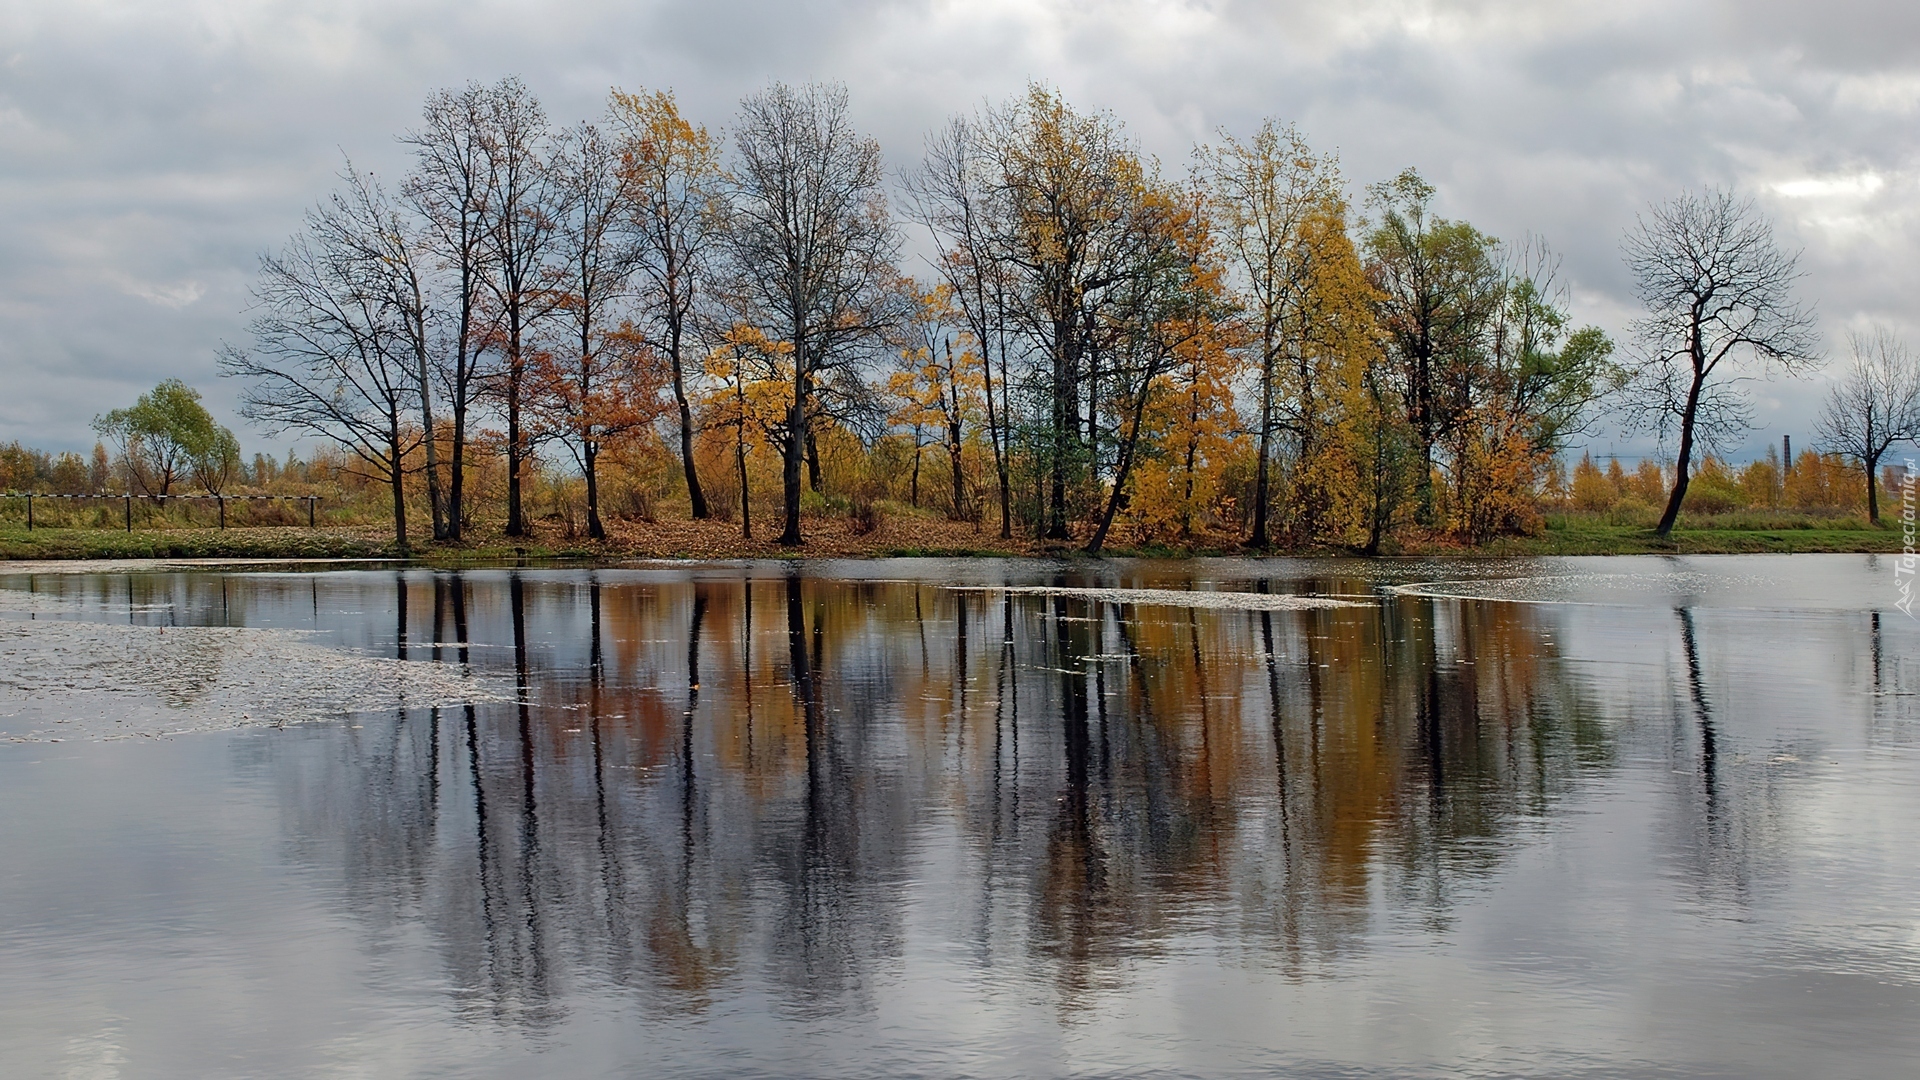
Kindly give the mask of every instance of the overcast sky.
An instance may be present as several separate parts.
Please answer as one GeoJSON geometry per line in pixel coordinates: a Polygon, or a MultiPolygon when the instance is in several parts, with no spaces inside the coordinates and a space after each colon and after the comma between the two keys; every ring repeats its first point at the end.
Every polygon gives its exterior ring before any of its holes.
{"type": "MultiPolygon", "coordinates": [[[[521,75],[560,123],[597,116],[609,88],[672,88],[694,120],[725,128],[741,96],[773,80],[846,82],[855,115],[899,169],[918,159],[924,134],[945,117],[1018,92],[1030,78],[1057,85],[1078,108],[1111,110],[1171,172],[1216,128],[1245,133],[1267,115],[1296,123],[1315,145],[1338,153],[1355,189],[1415,165],[1438,187],[1438,211],[1507,238],[1541,235],[1562,255],[1577,318],[1623,336],[1634,305],[1618,240],[1647,204],[1702,185],[1728,185],[1761,201],[1789,246],[1804,249],[1803,298],[1817,305],[1829,355],[1844,357],[1846,330],[1881,321],[1918,342],[1920,71],[1920,6],[1910,0],[1577,2],[1108,3],[1011,0],[936,3],[616,0],[578,3],[173,0],[169,3],[0,1],[0,437],[54,450],[91,447],[90,419],[174,375],[198,387],[250,450],[271,445],[232,414],[235,387],[219,378],[213,356],[222,339],[241,343],[257,255],[280,245],[333,183],[344,153],[391,180],[408,166],[396,136],[412,125],[433,88],[521,75]]],[[[1737,459],[1788,433],[1807,439],[1825,380],[1756,383],[1760,429],[1737,459]]],[[[1601,436],[1595,449],[1638,453],[1651,444],[1601,436]]]]}

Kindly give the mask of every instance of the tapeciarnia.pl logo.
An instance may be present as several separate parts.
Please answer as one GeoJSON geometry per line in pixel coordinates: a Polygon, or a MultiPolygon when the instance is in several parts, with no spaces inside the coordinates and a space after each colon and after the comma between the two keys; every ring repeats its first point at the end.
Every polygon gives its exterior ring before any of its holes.
{"type": "Polygon", "coordinates": [[[1915,459],[1909,458],[1904,461],[1905,471],[1902,480],[1902,503],[1901,516],[1903,543],[1903,557],[1895,563],[1894,571],[1899,598],[1895,606],[1913,618],[1917,618],[1912,607],[1914,601],[1913,580],[1920,557],[1916,554],[1916,486],[1920,484],[1920,472],[1916,472],[1915,459]]]}

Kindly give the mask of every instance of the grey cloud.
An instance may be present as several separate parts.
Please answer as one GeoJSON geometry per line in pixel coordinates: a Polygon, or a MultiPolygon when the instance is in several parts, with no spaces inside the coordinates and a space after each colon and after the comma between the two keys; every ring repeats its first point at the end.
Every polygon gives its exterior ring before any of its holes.
{"type": "MultiPolygon", "coordinates": [[[[1920,9],[1901,3],[1694,2],[1544,5],[1512,2],[1264,3],[832,3],[390,3],[244,5],[212,1],[113,12],[13,2],[0,6],[0,383],[0,439],[83,450],[89,418],[173,374],[199,385],[231,421],[232,389],[214,377],[213,348],[242,336],[255,258],[283,242],[306,208],[332,188],[342,152],[390,179],[407,167],[401,134],[430,88],[518,73],[562,123],[597,114],[609,86],[675,88],[689,114],[723,128],[740,96],[772,80],[841,79],[896,170],[918,158],[924,134],[946,116],[1016,92],[1031,77],[1057,85],[1082,107],[1111,109],[1170,170],[1218,126],[1244,131],[1266,114],[1297,122],[1318,145],[1338,150],[1355,189],[1414,164],[1439,184],[1441,209],[1504,236],[1544,235],[1560,253],[1582,317],[1622,333],[1635,305],[1618,254],[1619,235],[1649,202],[1701,184],[1732,184],[1758,195],[1805,255],[1808,299],[1818,301],[1831,342],[1848,326],[1879,318],[1920,337],[1907,300],[1920,285],[1915,116],[1920,116],[1920,9]]],[[[1819,383],[1761,385],[1765,438],[1809,432],[1819,383]]]]}

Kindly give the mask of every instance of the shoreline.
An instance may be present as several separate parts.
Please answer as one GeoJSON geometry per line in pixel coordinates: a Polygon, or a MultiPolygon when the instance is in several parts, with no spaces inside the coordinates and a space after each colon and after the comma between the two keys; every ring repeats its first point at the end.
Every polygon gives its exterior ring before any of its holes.
{"type": "MultiPolygon", "coordinates": [[[[1015,538],[1009,541],[960,523],[913,521],[885,524],[869,533],[857,534],[844,522],[825,518],[799,548],[783,548],[769,540],[743,540],[731,523],[674,521],[621,526],[606,543],[548,535],[516,543],[495,535],[459,545],[424,543],[404,552],[372,529],[187,529],[131,533],[67,529],[0,530],[0,572],[30,565],[63,566],[76,573],[78,564],[159,564],[186,569],[200,567],[325,565],[339,567],[401,564],[442,568],[540,563],[607,565],[643,560],[677,561],[926,558],[1182,559],[1197,558],[1358,558],[1361,553],[1327,546],[1253,551],[1224,536],[1198,539],[1187,547],[1111,545],[1099,556],[1088,556],[1080,547],[1015,538]]],[[[1776,528],[1679,528],[1663,540],[1644,528],[1576,522],[1531,536],[1503,537],[1476,547],[1449,542],[1401,543],[1372,557],[1511,558],[1515,557],[1799,553],[1899,554],[1904,538],[1898,528],[1792,526],[1776,528]]]]}

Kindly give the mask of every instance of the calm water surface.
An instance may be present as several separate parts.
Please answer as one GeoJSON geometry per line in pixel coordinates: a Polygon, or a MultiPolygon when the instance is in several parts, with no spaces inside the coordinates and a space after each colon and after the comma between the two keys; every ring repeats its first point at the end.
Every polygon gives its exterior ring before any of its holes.
{"type": "Polygon", "coordinates": [[[1896,609],[1892,561],[1859,555],[1484,562],[814,563],[468,572],[0,574],[1,691],[0,798],[0,1072],[8,1077],[1279,1076],[1902,1077],[1920,1075],[1920,624],[1896,609]],[[302,724],[284,680],[318,647],[341,659],[364,711],[302,724]]]}

